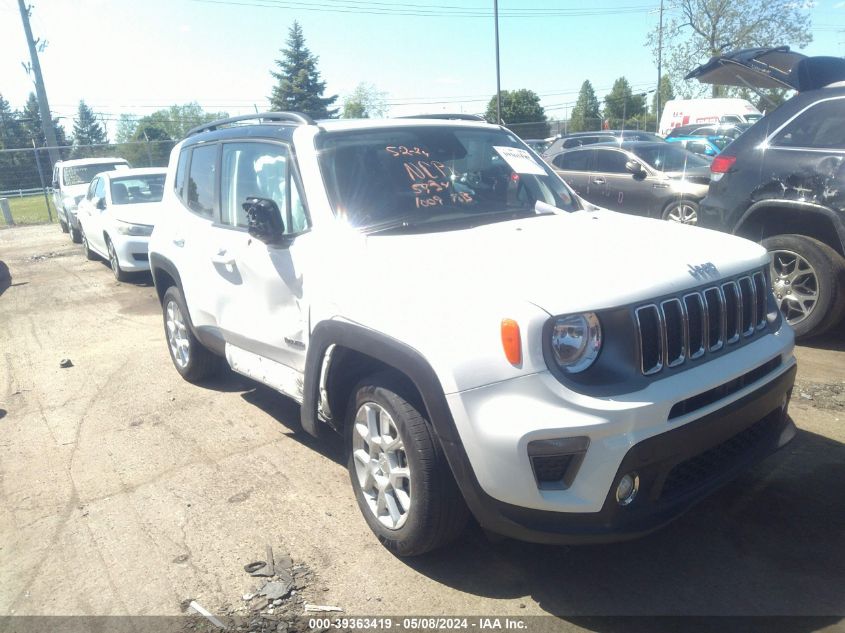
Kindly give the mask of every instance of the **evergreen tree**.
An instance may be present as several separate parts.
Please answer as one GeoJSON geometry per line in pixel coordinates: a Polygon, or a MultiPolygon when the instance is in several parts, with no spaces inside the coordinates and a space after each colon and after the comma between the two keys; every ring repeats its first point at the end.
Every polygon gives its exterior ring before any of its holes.
{"type": "Polygon", "coordinates": [[[76,118],[74,119],[73,132],[73,141],[75,149],[84,146],[107,143],[107,135],[102,125],[98,122],[95,114],[91,108],[81,99],[76,118]]]}
{"type": "MultiPolygon", "coordinates": [[[[0,150],[7,150],[27,147],[26,134],[20,121],[20,114],[12,110],[10,103],[0,93],[0,150]]],[[[27,152],[0,152],[0,189],[27,188],[31,186],[24,177],[25,171],[21,167],[22,156],[31,154],[27,152]]]]}
{"type": "MultiPolygon", "coordinates": [[[[45,147],[47,144],[45,136],[43,132],[42,121],[36,94],[31,92],[25,105],[22,112],[22,124],[27,133],[28,137],[35,140],[37,147],[45,147]]],[[[67,142],[64,128],[59,124],[58,119],[53,118],[53,126],[58,147],[66,146],[67,142]]]]}
{"type": "Polygon", "coordinates": [[[641,94],[634,95],[628,80],[624,77],[620,77],[615,81],[610,93],[605,98],[604,116],[611,128],[624,124],[629,119],[637,117],[645,111],[645,95],[641,94]]]}
{"type": "Polygon", "coordinates": [[[600,105],[590,80],[585,80],[581,88],[575,105],[572,111],[569,123],[569,130],[574,132],[598,130],[601,126],[601,118],[600,105]]]}
{"type": "Polygon", "coordinates": [[[324,98],[325,82],[320,80],[320,74],[317,68],[318,57],[312,54],[306,46],[302,28],[295,20],[289,31],[286,48],[281,50],[282,58],[274,61],[279,70],[270,73],[279,82],[273,89],[270,99],[271,109],[275,111],[299,111],[316,119],[331,118],[337,114],[338,108],[329,108],[338,99],[337,95],[324,98]]]}

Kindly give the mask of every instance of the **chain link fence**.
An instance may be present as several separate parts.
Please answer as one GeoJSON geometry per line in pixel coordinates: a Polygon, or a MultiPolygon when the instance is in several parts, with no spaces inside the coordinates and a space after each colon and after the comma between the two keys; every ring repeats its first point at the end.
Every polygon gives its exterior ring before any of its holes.
{"type": "Polygon", "coordinates": [[[13,224],[32,224],[56,221],[56,211],[52,200],[54,160],[70,160],[92,158],[114,157],[126,159],[132,167],[165,167],[168,163],[170,152],[177,141],[168,140],[101,144],[84,146],[74,145],[51,148],[43,147],[0,150],[0,199],[5,198],[7,202],[3,204],[4,212],[0,214],[0,226],[13,224]],[[6,207],[10,217],[6,217],[6,207]]]}

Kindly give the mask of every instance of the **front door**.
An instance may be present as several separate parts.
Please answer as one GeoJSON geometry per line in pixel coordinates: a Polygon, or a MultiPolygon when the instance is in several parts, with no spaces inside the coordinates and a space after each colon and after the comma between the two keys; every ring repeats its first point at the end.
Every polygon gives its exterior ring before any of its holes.
{"type": "Polygon", "coordinates": [[[217,321],[227,343],[227,356],[235,369],[252,376],[296,397],[296,386],[286,383],[285,367],[297,373],[304,371],[305,349],[307,338],[307,311],[304,306],[301,263],[309,242],[309,222],[291,154],[286,144],[262,141],[239,142],[222,144],[220,190],[220,217],[211,230],[212,257],[218,298],[217,321]],[[270,245],[250,236],[244,204],[248,198],[265,198],[275,202],[282,217],[286,238],[283,244],[270,245]],[[256,371],[266,376],[252,375],[256,371]]]}

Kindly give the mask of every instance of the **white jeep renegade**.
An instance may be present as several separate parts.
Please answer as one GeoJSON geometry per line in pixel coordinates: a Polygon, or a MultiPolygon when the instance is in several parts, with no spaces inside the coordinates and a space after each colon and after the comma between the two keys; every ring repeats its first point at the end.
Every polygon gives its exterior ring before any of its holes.
{"type": "Polygon", "coordinates": [[[233,370],[268,385],[301,403],[301,425],[311,435],[328,426],[345,435],[353,491],[368,525],[388,548],[402,556],[435,549],[460,533],[470,512],[489,531],[530,541],[575,543],[628,539],[662,526],[744,469],[788,442],[796,431],[786,412],[796,370],[792,331],[779,314],[770,291],[766,251],[754,243],[717,232],[609,212],[585,204],[513,132],[468,116],[317,122],[297,113],[269,113],[214,122],[196,129],[173,149],[165,187],[164,210],[150,240],[150,264],[163,309],[166,339],[177,371],[190,382],[204,379],[225,361],[233,370]]]}

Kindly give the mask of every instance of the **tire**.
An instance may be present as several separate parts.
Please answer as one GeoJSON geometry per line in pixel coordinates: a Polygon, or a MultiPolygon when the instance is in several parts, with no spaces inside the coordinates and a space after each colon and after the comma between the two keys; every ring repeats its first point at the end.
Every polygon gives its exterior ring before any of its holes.
{"type": "Polygon", "coordinates": [[[81,232],[83,251],[87,260],[92,261],[98,259],[98,256],[91,250],[88,242],[87,237],[83,228],[80,229],[81,232]]]}
{"type": "Polygon", "coordinates": [[[220,365],[220,359],[198,341],[193,333],[190,317],[180,290],[175,286],[170,286],[165,293],[162,301],[164,332],[171,359],[176,369],[185,380],[192,383],[200,382],[216,373],[220,365]]]}
{"type": "Polygon", "coordinates": [[[421,555],[441,547],[456,538],[464,529],[469,513],[432,427],[403,384],[388,374],[378,374],[361,381],[352,392],[345,427],[349,474],[358,505],[369,526],[384,546],[396,555],[404,557],[421,555]],[[394,439],[386,446],[382,439],[389,436],[394,439]],[[378,435],[377,443],[372,441],[378,435]]]}
{"type": "Polygon", "coordinates": [[[663,220],[692,225],[697,225],[699,214],[699,206],[697,202],[690,200],[679,200],[671,203],[665,208],[662,217],[663,220]]]}
{"type": "Polygon", "coordinates": [[[63,233],[68,233],[69,231],[69,227],[66,221],[59,219],[60,228],[63,233]]]}
{"type": "Polygon", "coordinates": [[[779,308],[795,331],[796,337],[803,338],[820,335],[840,322],[845,314],[845,259],[829,246],[815,239],[801,235],[788,234],[775,236],[763,240],[762,244],[772,255],[771,272],[773,288],[779,308]]]}
{"type": "Polygon", "coordinates": [[[75,228],[71,225],[69,225],[69,231],[72,242],[77,244],[81,243],[82,239],[81,238],[81,234],[79,229],[75,228]]]}
{"type": "Polygon", "coordinates": [[[110,239],[106,236],[106,247],[107,247],[109,263],[116,280],[120,282],[126,282],[129,278],[129,274],[121,268],[113,245],[110,239]]]}

